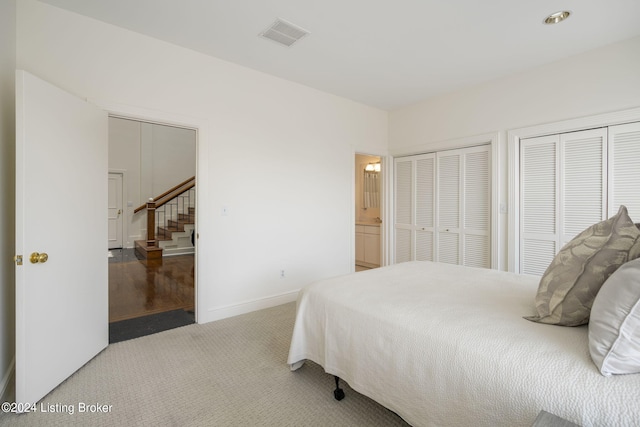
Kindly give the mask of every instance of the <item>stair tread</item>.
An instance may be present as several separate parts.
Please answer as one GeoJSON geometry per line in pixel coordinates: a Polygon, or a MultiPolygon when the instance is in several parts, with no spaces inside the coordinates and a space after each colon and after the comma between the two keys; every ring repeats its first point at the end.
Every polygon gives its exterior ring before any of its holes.
{"type": "Polygon", "coordinates": [[[161,230],[165,232],[185,232],[184,227],[165,226],[166,227],[158,227],[158,230],[161,230]]]}

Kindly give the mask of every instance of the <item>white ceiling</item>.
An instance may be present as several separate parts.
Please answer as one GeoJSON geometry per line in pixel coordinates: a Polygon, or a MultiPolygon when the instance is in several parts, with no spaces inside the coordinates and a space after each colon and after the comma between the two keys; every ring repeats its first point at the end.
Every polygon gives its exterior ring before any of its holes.
{"type": "Polygon", "coordinates": [[[595,48],[640,35],[640,0],[312,0],[39,0],[46,3],[270,74],[386,110],[393,110],[433,96],[523,71],[595,48]],[[282,18],[311,32],[289,49],[257,36],[277,19],[282,18]],[[542,21],[547,15],[560,10],[569,10],[574,13],[567,21],[553,26],[543,25],[542,21]]]}

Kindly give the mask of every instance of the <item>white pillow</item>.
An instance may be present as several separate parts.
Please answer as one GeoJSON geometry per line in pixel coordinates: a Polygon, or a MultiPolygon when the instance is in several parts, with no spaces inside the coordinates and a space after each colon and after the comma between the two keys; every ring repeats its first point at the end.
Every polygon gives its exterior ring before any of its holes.
{"type": "Polygon", "coordinates": [[[640,258],[625,263],[610,276],[602,286],[595,298],[590,315],[589,330],[589,349],[593,361],[603,375],[640,373],[640,258]]]}

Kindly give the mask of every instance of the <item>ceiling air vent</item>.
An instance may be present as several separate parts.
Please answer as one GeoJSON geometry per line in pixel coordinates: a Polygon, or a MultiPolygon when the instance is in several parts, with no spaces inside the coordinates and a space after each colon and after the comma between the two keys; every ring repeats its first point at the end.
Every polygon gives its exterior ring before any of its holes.
{"type": "Polygon", "coordinates": [[[289,47],[309,33],[308,31],[303,29],[288,22],[278,18],[272,25],[260,34],[261,37],[271,40],[285,46],[289,47]]]}

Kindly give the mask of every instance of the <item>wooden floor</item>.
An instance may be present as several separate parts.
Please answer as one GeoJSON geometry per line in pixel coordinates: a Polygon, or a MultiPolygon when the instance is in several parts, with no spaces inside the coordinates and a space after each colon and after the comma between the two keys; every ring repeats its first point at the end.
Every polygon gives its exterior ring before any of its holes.
{"type": "Polygon", "coordinates": [[[109,260],[109,323],[177,309],[194,310],[194,255],[184,255],[165,257],[159,260],[138,260],[131,249],[109,251],[113,255],[109,260]]]}

